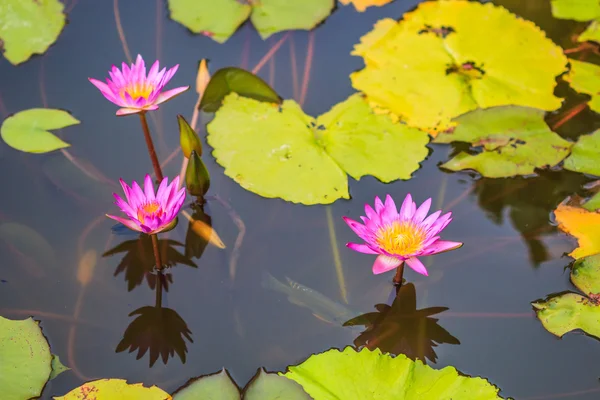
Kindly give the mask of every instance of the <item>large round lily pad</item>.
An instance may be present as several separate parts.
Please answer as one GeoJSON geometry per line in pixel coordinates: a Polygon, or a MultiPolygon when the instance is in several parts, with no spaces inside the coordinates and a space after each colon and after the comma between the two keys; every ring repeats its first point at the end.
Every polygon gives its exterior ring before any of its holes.
{"type": "Polygon", "coordinates": [[[27,61],[33,54],[42,54],[56,41],[66,22],[66,17],[63,12],[64,4],[58,0],[1,0],[0,5],[0,38],[5,58],[14,65],[27,61]]]}
{"type": "Polygon", "coordinates": [[[573,146],[571,150],[571,154],[564,162],[564,168],[573,171],[600,176],[600,128],[591,134],[580,136],[577,142],[573,146]]]}
{"type": "Polygon", "coordinates": [[[335,0],[267,0],[255,1],[221,0],[217,2],[213,0],[167,0],[172,19],[180,23],[195,33],[201,33],[212,38],[217,42],[222,43],[232,36],[239,26],[249,17],[263,39],[267,38],[273,34],[281,31],[297,29],[310,30],[329,16],[335,5],[335,0]]]}
{"type": "Polygon", "coordinates": [[[498,395],[499,389],[482,378],[461,375],[455,368],[449,366],[439,370],[434,369],[418,361],[413,361],[403,355],[393,357],[378,350],[372,351],[365,348],[358,352],[348,347],[342,351],[335,349],[309,357],[306,361],[296,366],[291,366],[285,376],[299,383],[309,395],[316,399],[383,399],[406,400],[437,400],[441,399],[470,400],[502,399],[498,395]]]}
{"type": "Polygon", "coordinates": [[[502,7],[488,3],[460,0],[422,2],[415,11],[405,14],[400,23],[390,19],[379,20],[372,31],[363,37],[352,53],[364,57],[366,68],[350,75],[353,86],[364,93],[376,108],[390,112],[414,126],[435,131],[447,129],[452,118],[476,109],[507,105],[519,105],[554,111],[561,106],[561,99],[554,97],[555,77],[566,70],[567,60],[560,47],[556,45],[533,23],[517,17],[502,7]]]}
{"type": "Polygon", "coordinates": [[[591,96],[591,100],[588,104],[593,111],[600,113],[600,66],[593,64],[572,59],[568,59],[571,65],[571,71],[565,76],[565,80],[568,81],[573,89],[579,92],[587,94],[591,96]]]}
{"type": "Polygon", "coordinates": [[[466,142],[471,143],[474,148],[482,150],[477,154],[469,154],[465,152],[461,152],[441,166],[454,171],[470,169],[480,172],[483,176],[495,178],[532,174],[536,168],[543,168],[556,165],[568,155],[572,144],[550,130],[544,120],[544,111],[531,108],[509,106],[472,111],[456,119],[458,125],[453,131],[441,133],[435,139],[435,143],[466,142]]]}
{"type": "Polygon", "coordinates": [[[9,320],[0,316],[0,378],[1,398],[7,400],[24,400],[40,396],[44,386],[50,377],[52,357],[48,343],[37,322],[30,318],[23,320],[9,320]]]}
{"type": "Polygon", "coordinates": [[[374,114],[360,95],[354,95],[316,119],[306,115],[297,103],[291,100],[284,101],[282,105],[261,102],[232,93],[226,97],[214,120],[207,126],[208,142],[214,149],[213,153],[218,163],[225,167],[225,173],[246,189],[265,197],[279,197],[292,202],[307,204],[329,204],[340,198],[349,198],[346,171],[357,180],[363,175],[372,175],[385,182],[397,179],[408,179],[428,153],[426,146],[429,139],[426,133],[402,124],[393,123],[388,116],[374,114]]]}

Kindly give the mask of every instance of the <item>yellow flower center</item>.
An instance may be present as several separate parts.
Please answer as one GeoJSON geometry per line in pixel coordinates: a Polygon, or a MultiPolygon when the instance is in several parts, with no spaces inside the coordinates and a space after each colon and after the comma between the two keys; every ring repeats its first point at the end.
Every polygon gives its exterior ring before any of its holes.
{"type": "Polygon", "coordinates": [[[129,94],[134,101],[141,97],[147,99],[153,90],[153,86],[146,83],[140,84],[131,84],[122,89],[121,96],[124,100],[125,96],[125,92],[129,94]]]}
{"type": "Polygon", "coordinates": [[[158,202],[154,201],[154,202],[147,203],[143,205],[138,208],[137,216],[139,221],[144,224],[144,220],[145,216],[153,216],[151,215],[162,213],[162,210],[160,205],[158,202]]]}
{"type": "Polygon", "coordinates": [[[410,221],[396,221],[391,224],[382,227],[377,234],[377,242],[380,247],[390,254],[402,256],[409,256],[416,253],[421,249],[426,237],[425,231],[410,221]]]}

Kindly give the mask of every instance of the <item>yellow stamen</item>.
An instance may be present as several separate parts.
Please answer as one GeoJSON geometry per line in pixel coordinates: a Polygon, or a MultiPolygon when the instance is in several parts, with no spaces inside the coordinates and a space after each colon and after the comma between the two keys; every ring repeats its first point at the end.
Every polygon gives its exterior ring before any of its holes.
{"type": "Polygon", "coordinates": [[[147,99],[153,90],[153,86],[145,82],[140,84],[138,83],[134,84],[130,84],[122,89],[120,94],[123,99],[125,98],[125,93],[129,94],[134,101],[141,97],[147,99]]]}
{"type": "Polygon", "coordinates": [[[144,217],[162,212],[160,205],[158,202],[154,201],[154,202],[147,203],[143,205],[138,208],[137,216],[139,221],[144,224],[144,217]]]}
{"type": "Polygon", "coordinates": [[[380,247],[390,254],[402,256],[409,256],[421,250],[426,237],[424,230],[410,221],[396,221],[382,228],[381,228],[377,235],[377,242],[380,247]]]}

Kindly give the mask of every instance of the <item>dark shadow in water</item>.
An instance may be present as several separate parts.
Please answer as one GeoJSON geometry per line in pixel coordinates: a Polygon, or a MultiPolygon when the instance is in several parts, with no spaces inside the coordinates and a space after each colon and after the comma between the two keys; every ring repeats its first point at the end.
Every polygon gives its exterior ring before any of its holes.
{"type": "Polygon", "coordinates": [[[135,359],[140,359],[149,351],[149,367],[153,366],[160,356],[164,364],[168,363],[169,358],[177,354],[183,363],[186,363],[187,345],[185,339],[192,343],[191,332],[182,317],[172,309],[162,307],[162,292],[167,282],[167,277],[161,272],[157,272],[154,276],[156,296],[155,305],[142,307],[132,312],[129,316],[138,316],[129,324],[124,333],[123,338],[114,350],[118,353],[129,349],[129,353],[139,350],[135,359]]]}
{"type": "Polygon", "coordinates": [[[414,360],[419,359],[424,362],[428,359],[435,364],[437,356],[433,348],[441,344],[449,344],[460,345],[459,340],[438,324],[438,319],[430,317],[449,309],[445,307],[432,307],[420,310],[416,310],[416,292],[415,287],[411,282],[394,288],[396,292],[391,306],[387,304],[379,304],[375,305],[377,312],[367,313],[356,317],[344,323],[344,326],[363,326],[367,328],[353,341],[356,347],[365,346],[371,350],[378,348],[383,352],[394,354],[403,354],[414,360]]]}
{"type": "MultiPolygon", "coordinates": [[[[145,234],[140,234],[137,239],[124,241],[110,250],[103,254],[103,257],[111,256],[120,253],[125,253],[115,271],[114,276],[116,276],[125,271],[125,279],[128,283],[128,292],[141,284],[145,278],[150,288],[155,289],[157,283],[154,271],[155,262],[151,238],[145,234]]],[[[178,264],[188,265],[197,269],[197,265],[187,256],[181,253],[176,247],[185,245],[174,240],[166,239],[159,239],[159,248],[162,264],[166,267],[172,267],[178,264]]],[[[168,292],[168,284],[173,282],[171,273],[164,273],[164,289],[168,292]]]]}
{"type": "Polygon", "coordinates": [[[510,220],[514,228],[519,231],[524,241],[527,245],[531,264],[536,267],[551,258],[542,240],[542,236],[554,234],[557,228],[549,224],[550,214],[566,197],[582,191],[582,186],[590,180],[582,174],[565,171],[538,171],[539,176],[531,178],[518,177],[505,179],[491,179],[483,178],[474,183],[474,192],[477,197],[478,205],[483,209],[490,220],[499,225],[503,224],[507,212],[510,220]]]}

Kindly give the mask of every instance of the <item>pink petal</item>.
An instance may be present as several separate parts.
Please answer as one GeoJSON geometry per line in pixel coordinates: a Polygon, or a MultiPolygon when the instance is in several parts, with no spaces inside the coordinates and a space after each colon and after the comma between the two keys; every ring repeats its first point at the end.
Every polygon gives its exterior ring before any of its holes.
{"type": "Polygon", "coordinates": [[[122,187],[124,193],[127,199],[127,201],[131,206],[131,200],[130,193],[131,189],[127,183],[121,178],[120,177],[119,181],[122,187]]]}
{"type": "Polygon", "coordinates": [[[347,217],[343,217],[344,220],[353,231],[362,239],[366,241],[369,241],[370,231],[363,225],[347,217]]]}
{"type": "Polygon", "coordinates": [[[412,257],[408,259],[407,258],[406,262],[410,268],[411,268],[418,273],[423,275],[428,276],[428,273],[426,268],[422,263],[420,260],[415,257],[412,257]]]}
{"type": "Polygon", "coordinates": [[[88,78],[89,81],[100,90],[101,94],[108,100],[118,105],[119,100],[115,95],[114,93],[108,85],[98,80],[92,78],[88,78]]]}
{"type": "Polygon", "coordinates": [[[414,213],[413,208],[414,202],[413,202],[411,194],[409,192],[405,198],[402,204],[400,211],[399,216],[401,220],[406,220],[411,219],[414,213]]]}
{"type": "Polygon", "coordinates": [[[394,201],[390,195],[388,194],[386,198],[383,211],[381,217],[382,223],[385,224],[397,219],[398,215],[397,209],[394,201]]]}
{"type": "Polygon", "coordinates": [[[189,89],[189,86],[184,86],[186,87],[181,87],[173,89],[160,93],[154,103],[156,104],[160,104],[167,101],[189,89]]]}
{"type": "Polygon", "coordinates": [[[186,193],[186,189],[185,188],[181,188],[177,193],[169,202],[166,206],[167,210],[176,210],[177,213],[185,200],[186,193]]]}
{"type": "Polygon", "coordinates": [[[159,108],[157,105],[151,104],[143,107],[143,111],[151,111],[155,110],[159,108]]]}
{"type": "Polygon", "coordinates": [[[437,211],[426,218],[421,224],[421,226],[422,228],[427,230],[439,217],[442,211],[440,210],[437,211]]]}
{"type": "Polygon", "coordinates": [[[168,178],[164,177],[160,184],[156,193],[156,198],[157,200],[163,207],[166,206],[166,200],[165,196],[168,192],[168,178]]]}
{"type": "Polygon", "coordinates": [[[418,224],[419,224],[424,220],[428,213],[432,202],[431,197],[424,202],[422,204],[416,211],[413,217],[413,221],[418,224]]]}
{"type": "Polygon", "coordinates": [[[140,205],[146,204],[147,200],[144,193],[139,185],[136,181],[133,181],[132,184],[131,195],[131,199],[130,204],[134,209],[138,209],[140,205]]]}
{"type": "Polygon", "coordinates": [[[364,208],[366,217],[374,222],[375,223],[380,225],[381,221],[379,216],[375,211],[369,204],[365,204],[364,208]]]}
{"type": "Polygon", "coordinates": [[[146,80],[147,80],[148,83],[153,83],[155,80],[158,73],[159,67],[159,62],[160,61],[156,60],[151,67],[146,80]]]}
{"type": "Polygon", "coordinates": [[[121,223],[130,229],[136,231],[140,232],[143,230],[140,226],[139,221],[136,221],[119,217],[106,214],[106,216],[121,223]]]}
{"type": "Polygon", "coordinates": [[[364,244],[348,243],[347,242],[346,246],[351,249],[358,252],[366,254],[378,254],[377,252],[373,250],[368,246],[364,244]]]}
{"type": "Polygon", "coordinates": [[[428,246],[424,253],[424,254],[431,255],[449,251],[459,248],[464,244],[460,242],[448,241],[439,240],[434,243],[428,246]]]}
{"type": "Polygon", "coordinates": [[[136,215],[136,211],[125,201],[118,195],[116,193],[112,193],[116,201],[115,204],[116,205],[124,212],[129,215],[134,216],[136,215]]]}
{"type": "Polygon", "coordinates": [[[435,235],[442,231],[452,220],[451,216],[451,212],[448,213],[442,216],[429,228],[428,235],[435,235]]]}
{"type": "Polygon", "coordinates": [[[144,110],[136,108],[120,108],[116,113],[117,116],[122,116],[129,115],[137,113],[143,112],[144,110]]]}
{"type": "Polygon", "coordinates": [[[400,266],[403,261],[395,257],[388,256],[384,255],[379,255],[376,259],[373,265],[372,270],[373,274],[380,274],[394,269],[400,266]]]}
{"type": "Polygon", "coordinates": [[[375,212],[379,215],[381,215],[382,210],[384,209],[384,205],[383,203],[379,197],[375,197],[374,206],[375,204],[375,212]]]}
{"type": "Polygon", "coordinates": [[[154,184],[150,175],[146,174],[144,182],[144,190],[147,202],[151,202],[155,200],[154,185],[154,184]]]}

